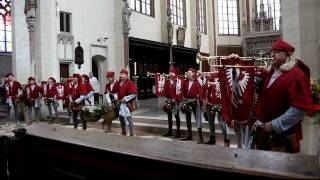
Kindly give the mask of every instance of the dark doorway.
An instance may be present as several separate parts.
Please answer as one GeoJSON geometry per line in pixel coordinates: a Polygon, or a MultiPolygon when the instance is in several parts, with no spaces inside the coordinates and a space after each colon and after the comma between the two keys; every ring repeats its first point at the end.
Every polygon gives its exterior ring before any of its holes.
{"type": "Polygon", "coordinates": [[[70,77],[69,70],[69,64],[60,64],[60,82],[66,82],[66,80],[70,77]]]}
{"type": "Polygon", "coordinates": [[[98,67],[95,61],[92,61],[92,68],[93,76],[97,78],[99,81],[99,72],[98,67]]]}
{"type": "MultiPolygon", "coordinates": [[[[129,41],[129,54],[130,62],[129,60],[130,70],[130,77],[134,76],[134,63],[137,62],[137,74],[139,78],[137,82],[138,90],[138,94],[140,99],[154,98],[156,97],[154,93],[155,87],[155,82],[154,78],[148,77],[147,74],[148,72],[153,73],[168,73],[170,67],[169,60],[169,48],[168,44],[151,41],[141,39],[133,38],[131,37],[129,41]]],[[[189,48],[174,46],[173,51],[174,66],[180,68],[182,74],[190,67],[197,68],[198,66],[196,63],[196,56],[197,50],[189,48]]]]}

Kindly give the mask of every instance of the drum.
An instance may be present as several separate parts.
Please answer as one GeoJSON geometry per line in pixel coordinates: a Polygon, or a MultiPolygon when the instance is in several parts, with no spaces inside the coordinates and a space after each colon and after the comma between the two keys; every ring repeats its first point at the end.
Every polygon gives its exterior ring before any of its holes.
{"type": "Polygon", "coordinates": [[[83,120],[89,122],[95,122],[99,120],[102,116],[104,113],[105,115],[105,109],[101,107],[93,106],[83,106],[80,111],[80,116],[81,120],[83,120]]]}
{"type": "Polygon", "coordinates": [[[119,113],[119,108],[118,110],[117,106],[113,105],[114,106],[110,106],[106,107],[105,114],[102,115],[103,121],[104,119],[103,124],[108,123],[112,123],[112,121],[116,119],[117,117],[118,119],[119,113]]]}

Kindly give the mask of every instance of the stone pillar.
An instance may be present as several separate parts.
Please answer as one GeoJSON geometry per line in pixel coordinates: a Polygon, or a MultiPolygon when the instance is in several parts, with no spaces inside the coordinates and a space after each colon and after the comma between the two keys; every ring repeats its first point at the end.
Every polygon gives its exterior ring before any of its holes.
{"type": "MultiPolygon", "coordinates": [[[[320,55],[319,47],[320,29],[320,1],[316,0],[301,1],[299,0],[285,0],[281,2],[282,25],[283,35],[283,39],[287,41],[291,44],[296,48],[294,55],[296,58],[301,59],[310,67],[311,73],[312,78],[318,78],[320,74],[320,61],[319,63],[320,55]]],[[[305,118],[302,124],[303,132],[303,139],[301,142],[301,153],[305,154],[314,155],[318,154],[318,137],[319,127],[313,123],[313,119],[309,118],[305,118]]]]}
{"type": "Polygon", "coordinates": [[[129,4],[127,0],[123,0],[124,6],[122,9],[122,17],[123,29],[124,47],[124,61],[125,67],[129,68],[129,34],[131,29],[130,22],[131,10],[129,6],[129,4]]]}
{"type": "Polygon", "coordinates": [[[168,36],[169,52],[169,59],[170,67],[173,67],[174,66],[173,55],[172,47],[173,45],[173,25],[172,18],[173,14],[172,16],[172,11],[170,6],[168,2],[167,15],[167,28],[168,36]]]}
{"type": "Polygon", "coordinates": [[[27,78],[31,75],[30,58],[30,49],[28,28],[26,20],[26,17],[24,13],[25,1],[19,0],[13,0],[11,1],[12,9],[12,25],[13,29],[12,33],[13,39],[12,64],[12,70],[15,75],[15,78],[22,83],[26,83],[27,82],[27,78]]]}

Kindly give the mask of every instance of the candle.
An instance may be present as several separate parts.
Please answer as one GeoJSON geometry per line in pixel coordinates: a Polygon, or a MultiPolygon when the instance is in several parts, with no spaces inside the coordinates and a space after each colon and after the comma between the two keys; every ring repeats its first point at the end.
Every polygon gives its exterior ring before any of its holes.
{"type": "Polygon", "coordinates": [[[137,64],[138,63],[134,62],[134,75],[137,75],[137,64]]]}

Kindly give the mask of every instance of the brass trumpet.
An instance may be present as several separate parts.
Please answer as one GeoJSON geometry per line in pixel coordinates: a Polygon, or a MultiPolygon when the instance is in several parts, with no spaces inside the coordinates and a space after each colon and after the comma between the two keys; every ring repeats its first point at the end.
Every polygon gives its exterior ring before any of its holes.
{"type": "Polygon", "coordinates": [[[232,54],[228,56],[204,56],[199,54],[201,53],[198,53],[196,59],[196,60],[198,64],[202,62],[203,61],[208,61],[209,65],[212,67],[236,67],[234,68],[240,67],[259,68],[266,68],[273,60],[273,58],[261,57],[239,57],[238,55],[234,54],[232,54]],[[243,61],[255,61],[256,64],[254,66],[250,66],[232,65],[222,65],[222,61],[231,58],[237,58],[243,61]]]}

